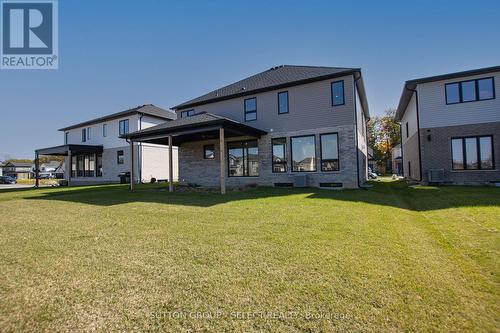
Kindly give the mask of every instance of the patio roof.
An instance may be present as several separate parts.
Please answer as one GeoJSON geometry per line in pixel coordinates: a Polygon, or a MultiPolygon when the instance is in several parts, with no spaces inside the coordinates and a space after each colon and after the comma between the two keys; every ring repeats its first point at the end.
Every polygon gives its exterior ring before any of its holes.
{"type": "Polygon", "coordinates": [[[68,144],[64,145],[46,148],[39,149],[35,150],[36,154],[40,155],[63,156],[68,156],[70,150],[72,155],[83,153],[102,153],[103,149],[103,145],[84,145],[68,144]]]}
{"type": "Polygon", "coordinates": [[[167,138],[172,135],[173,145],[180,145],[185,142],[198,141],[216,139],[219,137],[219,129],[224,128],[225,132],[225,137],[248,136],[259,137],[268,133],[260,129],[249,126],[228,118],[208,113],[200,113],[193,116],[166,122],[156,126],[123,135],[120,137],[137,142],[144,142],[160,144],[167,144],[167,138]]]}

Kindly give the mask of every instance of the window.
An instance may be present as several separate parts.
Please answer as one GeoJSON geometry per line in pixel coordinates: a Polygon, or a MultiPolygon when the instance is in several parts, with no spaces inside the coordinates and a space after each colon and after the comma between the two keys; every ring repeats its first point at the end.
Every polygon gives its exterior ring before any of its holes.
{"type": "Polygon", "coordinates": [[[283,173],[287,172],[286,146],[286,138],[276,138],[272,140],[272,173],[283,173]]]}
{"type": "Polygon", "coordinates": [[[127,119],[119,121],[119,134],[120,136],[125,134],[129,133],[129,121],[130,120],[127,119]]]}
{"type": "Polygon", "coordinates": [[[68,143],[69,132],[65,132],[65,135],[64,140],[65,144],[69,144],[68,143]]]}
{"type": "Polygon", "coordinates": [[[72,156],[71,159],[71,177],[73,177],[73,178],[77,176],[77,160],[76,156],[72,156]]]}
{"type": "Polygon", "coordinates": [[[493,149],[492,136],[482,136],[480,137],[471,137],[453,138],[451,142],[452,152],[452,170],[490,170],[494,168],[493,149]]]}
{"type": "Polygon", "coordinates": [[[445,84],[445,90],[446,104],[452,104],[476,101],[482,100],[495,99],[494,80],[491,76],[490,78],[488,78],[451,83],[445,84]]]}
{"type": "Polygon", "coordinates": [[[96,177],[102,177],[103,173],[102,164],[102,154],[97,154],[96,163],[96,177]]]}
{"type": "Polygon", "coordinates": [[[87,130],[87,140],[90,140],[91,138],[91,127],[88,127],[87,130]]]}
{"type": "Polygon", "coordinates": [[[256,98],[250,98],[244,100],[244,105],[245,121],[249,121],[256,120],[257,118],[257,109],[256,98]]]}
{"type": "Polygon", "coordinates": [[[321,134],[320,136],[321,162],[321,171],[339,171],[339,158],[338,133],[333,133],[331,134],[321,134]]]}
{"type": "Polygon", "coordinates": [[[190,110],[184,111],[181,111],[181,118],[183,118],[190,117],[195,115],[194,109],[190,110]]]}
{"type": "Polygon", "coordinates": [[[124,152],[123,150],[119,150],[118,152],[117,150],[117,164],[124,164],[124,152]]]}
{"type": "Polygon", "coordinates": [[[86,142],[87,141],[86,136],[86,129],[84,129],[86,128],[82,129],[82,134],[81,132],[82,137],[81,138],[82,142],[86,142]]]}
{"type": "Polygon", "coordinates": [[[337,81],[331,83],[331,90],[332,106],[344,105],[344,81],[337,81]]]}
{"type": "MultiPolygon", "coordinates": [[[[101,176],[96,169],[95,160],[95,154],[88,154],[86,155],[73,155],[71,158],[71,168],[70,172],[72,177],[88,177],[101,176]]],[[[101,162],[102,160],[102,155],[98,155],[98,162],[99,160],[99,156],[101,156],[101,162]]]]}
{"type": "Polygon", "coordinates": [[[411,179],[412,172],[411,174],[411,161],[408,161],[408,175],[411,179]]]}
{"type": "Polygon", "coordinates": [[[316,165],[315,142],[315,135],[310,136],[292,137],[291,140],[291,150],[292,168],[292,172],[309,172],[316,171],[316,165]]]}
{"type": "Polygon", "coordinates": [[[405,125],[406,129],[406,138],[410,137],[409,136],[409,125],[407,121],[405,125]]]}
{"type": "Polygon", "coordinates": [[[105,137],[107,136],[107,124],[103,124],[102,127],[102,136],[105,137]]]}
{"type": "Polygon", "coordinates": [[[278,93],[278,114],[282,114],[287,113],[289,112],[288,99],[288,91],[284,91],[286,92],[282,92],[278,93]]]}
{"type": "Polygon", "coordinates": [[[215,157],[215,146],[213,145],[206,145],[203,147],[204,151],[204,159],[214,159],[215,157]]]}
{"type": "Polygon", "coordinates": [[[257,141],[244,141],[240,142],[227,142],[228,152],[228,173],[229,177],[251,177],[258,176],[259,167],[258,156],[258,150],[257,141]]]}

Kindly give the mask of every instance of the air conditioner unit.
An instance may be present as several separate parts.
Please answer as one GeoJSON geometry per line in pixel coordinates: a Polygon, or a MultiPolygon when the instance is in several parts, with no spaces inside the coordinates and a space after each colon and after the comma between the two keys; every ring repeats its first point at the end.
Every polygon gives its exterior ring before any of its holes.
{"type": "Polygon", "coordinates": [[[294,187],[306,187],[307,185],[307,175],[295,175],[294,178],[294,187]]]}
{"type": "Polygon", "coordinates": [[[431,169],[429,170],[428,171],[428,182],[431,183],[443,183],[444,181],[444,169],[431,169]]]}

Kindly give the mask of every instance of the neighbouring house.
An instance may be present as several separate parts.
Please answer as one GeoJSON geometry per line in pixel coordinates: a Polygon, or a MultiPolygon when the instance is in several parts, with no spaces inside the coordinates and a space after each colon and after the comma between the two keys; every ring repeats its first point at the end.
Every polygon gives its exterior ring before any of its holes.
{"type": "Polygon", "coordinates": [[[53,160],[55,161],[48,161],[50,162],[40,164],[39,169],[39,173],[44,173],[51,176],[51,177],[59,179],[63,179],[64,177],[64,171],[65,167],[64,162],[53,160]]]}
{"type": "Polygon", "coordinates": [[[222,194],[227,187],[253,186],[300,186],[358,188],[367,180],[367,147],[366,124],[370,116],[360,68],[345,68],[283,65],[272,68],[173,107],[179,119],[121,136],[135,142],[166,144],[170,141],[179,148],[179,179],[180,183],[210,187],[220,187],[222,194]]]}
{"type": "Polygon", "coordinates": [[[34,166],[33,163],[21,162],[6,162],[3,166],[3,176],[9,176],[15,178],[19,180],[28,179],[32,179],[34,174],[33,169],[34,166]]]}
{"type": "Polygon", "coordinates": [[[403,169],[405,178],[426,183],[453,183],[458,184],[500,182],[500,172],[496,163],[500,155],[500,102],[495,93],[500,90],[500,66],[497,66],[412,80],[405,83],[395,118],[401,123],[403,169]]]}
{"type": "Polygon", "coordinates": [[[401,150],[401,144],[397,144],[399,145],[394,146],[391,151],[392,173],[398,175],[402,175],[403,168],[402,166],[403,164],[401,150]]]}
{"type": "MultiPolygon", "coordinates": [[[[132,170],[131,160],[130,145],[125,139],[119,137],[130,132],[141,130],[176,119],[176,114],[171,111],[167,111],[153,105],[148,104],[69,126],[60,129],[64,136],[64,145],[35,150],[36,157],[43,155],[52,156],[65,156],[65,166],[64,177],[69,181],[70,185],[94,184],[103,183],[115,183],[120,181],[120,175],[124,176],[132,170]]],[[[135,143],[134,148],[134,168],[136,172],[134,176],[134,182],[148,182],[153,178],[166,181],[169,175],[168,164],[168,146],[145,143],[135,143]]],[[[173,176],[177,179],[177,147],[174,147],[173,162],[173,176]]]]}
{"type": "Polygon", "coordinates": [[[374,158],[374,152],[373,148],[369,147],[367,149],[367,156],[368,164],[368,168],[370,168],[372,172],[377,172],[378,170],[375,159],[374,158]]]}
{"type": "Polygon", "coordinates": [[[3,169],[4,163],[0,161],[0,176],[3,176],[3,169]]]}

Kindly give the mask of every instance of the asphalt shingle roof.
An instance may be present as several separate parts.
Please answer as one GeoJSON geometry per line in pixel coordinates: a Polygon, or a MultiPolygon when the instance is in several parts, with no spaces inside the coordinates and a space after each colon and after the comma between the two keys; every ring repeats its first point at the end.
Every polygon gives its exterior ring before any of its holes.
{"type": "Polygon", "coordinates": [[[187,108],[212,102],[251,94],[268,90],[272,90],[294,85],[326,79],[332,77],[349,74],[355,71],[360,71],[360,68],[349,68],[331,67],[282,65],[278,66],[223,87],[173,107],[174,110],[187,108]]]}

